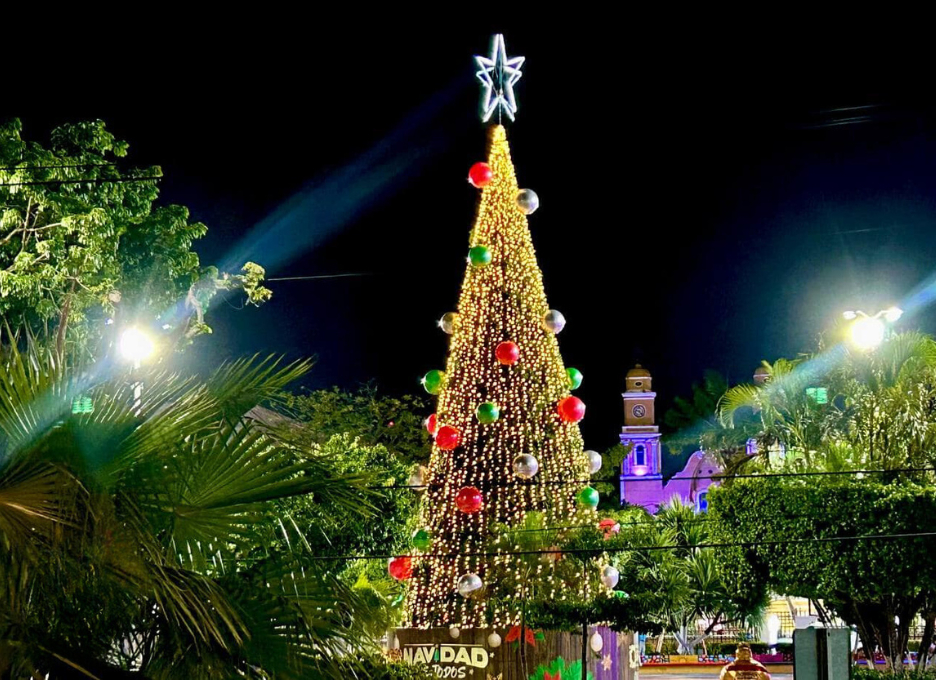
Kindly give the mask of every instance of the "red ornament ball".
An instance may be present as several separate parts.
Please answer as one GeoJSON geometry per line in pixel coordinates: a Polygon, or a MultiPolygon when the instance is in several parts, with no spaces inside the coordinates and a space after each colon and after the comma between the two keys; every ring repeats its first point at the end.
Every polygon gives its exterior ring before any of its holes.
{"type": "Polygon", "coordinates": [[[462,512],[468,514],[476,513],[482,509],[483,505],[483,496],[480,490],[472,486],[461,488],[456,496],[455,501],[456,507],[462,512]]]}
{"type": "Polygon", "coordinates": [[[561,400],[558,404],[558,412],[563,421],[567,422],[576,423],[580,421],[585,416],[585,404],[578,398],[574,396],[570,396],[561,400]]]}
{"type": "Polygon", "coordinates": [[[390,559],[388,565],[388,571],[391,577],[399,581],[408,580],[413,576],[413,567],[411,557],[395,557],[390,559]]]}
{"type": "Polygon", "coordinates": [[[493,178],[493,172],[489,165],[482,162],[473,164],[469,171],[469,181],[474,187],[481,188],[489,184],[493,178]]]}
{"type": "Polygon", "coordinates": [[[436,434],[436,444],[443,450],[453,450],[459,446],[461,438],[461,433],[457,428],[446,425],[438,428],[436,434]]]}
{"type": "Polygon", "coordinates": [[[437,417],[435,413],[429,415],[425,422],[426,429],[431,435],[435,434],[438,428],[437,417]]]}
{"type": "Polygon", "coordinates": [[[498,344],[495,351],[495,355],[499,363],[503,365],[514,365],[519,359],[520,350],[517,344],[511,341],[505,341],[498,344]]]}

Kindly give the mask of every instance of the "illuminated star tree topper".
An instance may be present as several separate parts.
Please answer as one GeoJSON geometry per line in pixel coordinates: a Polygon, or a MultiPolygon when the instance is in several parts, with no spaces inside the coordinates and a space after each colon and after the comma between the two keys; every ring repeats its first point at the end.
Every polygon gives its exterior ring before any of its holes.
{"type": "Polygon", "coordinates": [[[479,69],[476,74],[482,85],[481,117],[483,122],[489,121],[495,110],[505,113],[510,120],[514,120],[517,106],[513,88],[522,75],[521,69],[526,57],[507,57],[504,37],[501,33],[493,36],[490,57],[474,56],[479,69]]]}

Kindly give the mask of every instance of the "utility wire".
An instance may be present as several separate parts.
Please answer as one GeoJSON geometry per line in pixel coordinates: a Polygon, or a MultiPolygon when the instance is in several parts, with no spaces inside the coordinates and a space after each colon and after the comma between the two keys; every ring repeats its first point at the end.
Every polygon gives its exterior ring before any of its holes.
{"type": "Polygon", "coordinates": [[[326,275],[313,275],[305,276],[283,277],[267,278],[266,281],[286,281],[309,280],[324,279],[368,276],[372,274],[368,272],[363,272],[361,273],[346,273],[326,275]]]}
{"type": "Polygon", "coordinates": [[[422,558],[493,557],[517,555],[597,555],[611,553],[638,552],[655,552],[667,550],[678,550],[710,548],[748,548],[766,546],[776,546],[815,543],[827,543],[866,540],[880,540],[936,537],[936,532],[909,532],[897,534],[874,534],[868,535],[794,539],[785,539],[773,541],[742,542],[734,543],[706,543],[689,546],[675,545],[655,545],[649,546],[564,549],[555,548],[535,550],[503,551],[488,551],[453,553],[443,553],[363,555],[350,555],[330,556],[314,555],[309,558],[314,561],[386,560],[399,557],[422,558]]]}
{"type": "MultiPolygon", "coordinates": [[[[640,520],[631,521],[613,519],[616,524],[623,526],[649,526],[666,527],[714,522],[715,520],[709,517],[700,517],[696,516],[688,519],[677,518],[663,522],[656,519],[640,520]]],[[[523,529],[510,527],[509,532],[538,532],[559,531],[588,528],[604,531],[597,523],[593,524],[523,529]]],[[[807,519],[813,516],[808,514],[782,514],[783,519],[807,519]]],[[[782,516],[777,513],[771,516],[782,516]]],[[[696,547],[691,545],[687,547],[696,547]]]]}
{"type": "MultiPolygon", "coordinates": [[[[839,476],[850,475],[875,475],[897,473],[936,472],[936,467],[914,467],[912,468],[897,468],[882,470],[823,471],[729,474],[686,477],[675,476],[666,481],[681,480],[716,480],[760,478],[795,477],[839,476]]],[[[562,480],[504,480],[487,483],[486,486],[556,486],[576,484],[611,483],[618,483],[622,481],[620,476],[606,478],[601,478],[562,480]]],[[[374,489],[411,489],[438,488],[443,487],[443,483],[417,485],[376,485],[367,488],[374,489]]],[[[627,483],[650,482],[658,482],[660,479],[645,479],[627,477],[627,483]]]]}
{"type": "Polygon", "coordinates": [[[92,163],[85,163],[83,164],[47,165],[4,166],[0,166],[0,171],[21,170],[55,169],[64,168],[76,168],[99,167],[114,167],[116,163],[104,163],[100,164],[92,163]]]}
{"type": "MultiPolygon", "coordinates": [[[[533,528],[510,528],[506,531],[521,533],[534,533],[539,532],[562,531],[588,528],[603,531],[596,522],[595,524],[577,525],[573,525],[557,527],[533,528]]],[[[653,520],[639,520],[631,521],[614,519],[615,523],[622,526],[661,526],[661,522],[653,520]]],[[[714,521],[708,518],[696,517],[687,520],[678,519],[673,522],[678,525],[687,524],[705,523],[714,521]]],[[[790,518],[807,517],[806,515],[784,516],[790,518]]]]}
{"type": "Polygon", "coordinates": [[[148,176],[146,177],[101,178],[91,178],[68,180],[51,180],[31,181],[7,183],[0,183],[0,187],[30,186],[39,185],[66,184],[73,184],[94,183],[98,184],[111,183],[139,182],[160,180],[163,176],[148,176]]]}

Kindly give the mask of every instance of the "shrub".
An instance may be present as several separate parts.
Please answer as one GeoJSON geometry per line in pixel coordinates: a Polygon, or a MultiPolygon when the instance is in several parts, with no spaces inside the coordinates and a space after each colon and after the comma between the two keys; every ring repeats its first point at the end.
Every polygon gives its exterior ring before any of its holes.
{"type": "Polygon", "coordinates": [[[936,680],[936,669],[929,668],[921,673],[916,669],[905,669],[898,672],[893,672],[869,668],[866,666],[853,666],[851,680],[936,680]]]}
{"type": "Polygon", "coordinates": [[[372,656],[361,659],[356,663],[348,662],[346,673],[349,680],[356,679],[365,680],[432,680],[436,677],[429,666],[421,664],[417,665],[405,663],[400,661],[392,661],[380,656],[372,656]]]}

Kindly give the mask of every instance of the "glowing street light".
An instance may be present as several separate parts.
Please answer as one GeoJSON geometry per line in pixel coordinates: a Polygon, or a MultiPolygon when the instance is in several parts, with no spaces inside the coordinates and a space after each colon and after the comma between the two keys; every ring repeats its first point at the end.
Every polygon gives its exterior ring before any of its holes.
{"type": "Polygon", "coordinates": [[[852,344],[861,351],[869,351],[878,347],[883,341],[886,335],[888,325],[894,323],[900,319],[904,311],[899,308],[894,306],[870,316],[859,310],[844,312],[843,317],[847,320],[852,321],[850,328],[850,339],[852,344]]]}
{"type": "MultiPolygon", "coordinates": [[[[122,333],[119,339],[118,348],[121,355],[126,361],[132,362],[131,375],[140,369],[142,362],[152,356],[155,350],[155,344],[153,340],[148,334],[136,327],[128,327],[122,333]]],[[[143,381],[138,379],[132,383],[133,397],[132,409],[135,414],[140,414],[142,406],[143,381]]]]}
{"type": "Polygon", "coordinates": [[[886,329],[884,322],[877,318],[869,317],[863,317],[854,321],[850,329],[851,341],[855,346],[864,351],[872,350],[881,344],[884,338],[886,329]]]}
{"type": "Polygon", "coordinates": [[[899,320],[903,314],[903,310],[895,306],[893,306],[883,311],[883,316],[887,322],[892,324],[899,320]]]}
{"type": "Polygon", "coordinates": [[[155,345],[151,337],[146,333],[135,327],[130,327],[123,331],[119,340],[119,350],[122,357],[126,360],[131,362],[137,367],[154,353],[155,345]]]}

